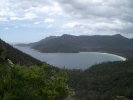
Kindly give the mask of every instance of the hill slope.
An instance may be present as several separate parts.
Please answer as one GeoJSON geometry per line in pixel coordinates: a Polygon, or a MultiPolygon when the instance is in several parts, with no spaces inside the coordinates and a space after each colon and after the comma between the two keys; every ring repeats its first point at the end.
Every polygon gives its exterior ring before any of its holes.
{"type": "Polygon", "coordinates": [[[120,35],[120,34],[109,36],[104,35],[102,36],[98,35],[92,36],[78,36],[66,35],[66,34],[59,37],[55,37],[51,39],[47,40],[47,39],[42,40],[36,43],[32,43],[31,47],[35,49],[40,50],[42,52],[74,52],[91,51],[112,51],[110,52],[116,51],[114,52],[118,51],[122,51],[127,52],[128,50],[128,52],[133,50],[133,40],[131,39],[126,38],[120,35]]]}
{"type": "Polygon", "coordinates": [[[13,63],[18,64],[31,66],[29,65],[37,65],[42,63],[38,60],[20,51],[14,48],[2,40],[0,38],[0,46],[4,47],[6,51],[5,50],[7,58],[11,60],[12,60],[13,63]]]}
{"type": "Polygon", "coordinates": [[[74,71],[70,70],[68,71],[69,79],[69,85],[75,89],[76,95],[77,100],[118,100],[116,99],[114,99],[118,96],[123,96],[129,99],[118,99],[119,100],[133,100],[133,80],[133,61],[127,61],[125,62],[115,62],[105,63],[93,66],[89,69],[84,71],[72,70],[74,71]]]}

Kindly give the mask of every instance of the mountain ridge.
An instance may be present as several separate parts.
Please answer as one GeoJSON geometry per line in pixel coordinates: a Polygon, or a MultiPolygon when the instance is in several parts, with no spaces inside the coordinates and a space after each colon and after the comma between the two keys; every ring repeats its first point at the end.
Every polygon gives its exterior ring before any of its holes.
{"type": "Polygon", "coordinates": [[[113,52],[114,51],[118,51],[122,50],[123,51],[127,50],[129,51],[133,50],[133,39],[129,39],[119,34],[113,35],[112,36],[106,35],[102,35],[86,36],[77,36],[65,34],[64,35],[55,37],[48,39],[50,37],[41,40],[35,43],[32,43],[32,45],[28,44],[27,45],[31,46],[31,48],[38,50],[42,52],[78,52],[95,51],[109,51],[113,52]]]}

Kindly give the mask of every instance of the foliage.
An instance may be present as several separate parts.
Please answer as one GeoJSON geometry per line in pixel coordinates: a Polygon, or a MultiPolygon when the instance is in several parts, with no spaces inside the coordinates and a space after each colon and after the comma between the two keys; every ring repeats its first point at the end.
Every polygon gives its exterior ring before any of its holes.
{"type": "MultiPolygon", "coordinates": [[[[67,71],[68,73],[69,79],[68,83],[70,87],[74,88],[75,90],[76,99],[79,100],[133,100],[133,65],[133,51],[132,53],[133,48],[130,49],[131,45],[123,48],[119,48],[121,47],[113,40],[114,45],[113,43],[113,49],[112,47],[107,45],[102,48],[91,49],[91,51],[105,51],[110,52],[124,56],[131,60],[129,60],[125,62],[112,62],[104,63],[92,66],[91,68],[84,71],[80,70],[71,70],[67,71]]],[[[67,79],[66,75],[64,71],[59,71],[55,68],[47,64],[44,65],[39,67],[35,66],[29,67],[17,65],[10,66],[12,65],[6,64],[0,62],[0,100],[63,100],[63,99],[67,100],[71,100],[74,93],[71,89],[68,88],[67,83],[67,79]]],[[[0,41],[0,47],[3,46],[7,50],[7,54],[8,58],[12,60],[15,64],[18,63],[22,65],[26,65],[31,66],[31,65],[40,64],[41,62],[15,49],[1,40],[0,41]]],[[[57,50],[57,52],[71,52],[86,51],[90,51],[90,45],[88,49],[80,49],[81,45],[78,44],[78,47],[74,47],[73,45],[65,45],[61,43],[64,43],[59,41],[59,45],[53,46],[57,42],[52,40],[52,42],[48,44],[48,48],[49,49],[45,48],[46,52],[52,52],[57,50]]],[[[126,43],[120,42],[122,47],[123,47],[123,44],[128,44],[126,43]]],[[[0,48],[0,53],[3,52],[3,48],[0,48]]],[[[85,42],[87,46],[88,44],[89,43],[93,44],[91,43],[93,42],[85,42]]],[[[73,43],[69,40],[68,41],[72,43],[64,42],[68,44],[69,44],[73,43]]],[[[106,41],[106,43],[111,43],[109,39],[109,42],[106,41]]],[[[127,40],[127,42],[132,42],[129,40],[127,40]]],[[[73,38],[69,38],[72,40],[73,42],[73,38]]],[[[39,46],[42,47],[47,47],[45,46],[39,46]]],[[[117,38],[114,40],[117,41],[117,38]]],[[[62,40],[64,41],[64,37],[62,40]]],[[[2,62],[4,61],[0,59],[2,62]]],[[[100,41],[97,42],[101,43],[100,41]]],[[[94,40],[96,39],[91,39],[94,40]]]]}
{"type": "MultiPolygon", "coordinates": [[[[124,97],[130,100],[133,100],[133,64],[133,60],[128,60],[130,61],[120,62],[112,62],[104,63],[92,66],[91,68],[84,71],[76,70],[69,70],[68,72],[69,82],[69,86],[70,86],[75,89],[75,94],[77,99],[80,100],[114,100],[115,97],[118,96],[120,96],[120,98],[122,98],[124,97]]],[[[116,100],[119,99],[119,97],[117,97],[118,98],[116,100]]],[[[124,100],[126,100],[125,98],[124,100]]]]}
{"type": "Polygon", "coordinates": [[[114,99],[117,100],[129,100],[123,96],[118,96],[114,99]]]}
{"type": "Polygon", "coordinates": [[[14,64],[27,65],[25,66],[37,65],[41,65],[42,63],[42,62],[24,53],[14,48],[10,45],[0,39],[0,53],[2,49],[1,48],[1,47],[4,48],[5,52],[6,51],[4,55],[5,58],[5,54],[9,60],[10,59],[14,64]]]}
{"type": "Polygon", "coordinates": [[[0,100],[63,100],[68,97],[70,96],[71,92],[66,83],[67,81],[67,77],[65,72],[63,71],[58,71],[58,72],[54,70],[50,71],[45,65],[38,67],[35,66],[29,67],[17,65],[12,66],[12,67],[8,64],[1,64],[0,67],[0,100]]]}

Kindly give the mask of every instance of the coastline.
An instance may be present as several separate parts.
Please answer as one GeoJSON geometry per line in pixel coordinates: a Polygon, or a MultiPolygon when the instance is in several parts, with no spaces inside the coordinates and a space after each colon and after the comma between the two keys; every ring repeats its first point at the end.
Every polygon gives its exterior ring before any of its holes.
{"type": "MultiPolygon", "coordinates": [[[[123,53],[117,52],[112,52],[102,51],[101,53],[111,54],[115,56],[120,57],[122,60],[123,58],[123,61],[129,60],[127,56],[123,53]]],[[[99,50],[99,52],[100,52],[100,51],[99,50]]]]}
{"type": "MultiPolygon", "coordinates": [[[[103,51],[88,51],[74,52],[43,52],[39,50],[32,48],[29,46],[18,46],[19,47],[29,47],[31,49],[41,53],[78,53],[89,52],[93,52],[105,54],[112,55],[120,58],[120,60],[121,58],[123,62],[124,61],[128,60],[127,57],[126,57],[120,53],[115,52],[103,51]]],[[[14,47],[15,47],[15,46],[14,45],[14,47]]],[[[17,47],[17,46],[16,46],[16,47],[17,47]]]]}
{"type": "MultiPolygon", "coordinates": [[[[94,51],[90,51],[93,53],[98,53],[110,55],[118,57],[121,59],[123,60],[121,61],[125,61],[128,60],[126,57],[119,55],[116,53],[106,52],[96,51],[92,52],[94,51]]],[[[83,52],[77,52],[80,53],[85,53],[83,52]]],[[[90,52],[89,50],[88,52],[90,52]]]]}
{"type": "Polygon", "coordinates": [[[107,54],[115,56],[120,58],[124,61],[128,60],[128,59],[122,56],[116,54],[110,53],[104,53],[102,54],[107,54]]]}

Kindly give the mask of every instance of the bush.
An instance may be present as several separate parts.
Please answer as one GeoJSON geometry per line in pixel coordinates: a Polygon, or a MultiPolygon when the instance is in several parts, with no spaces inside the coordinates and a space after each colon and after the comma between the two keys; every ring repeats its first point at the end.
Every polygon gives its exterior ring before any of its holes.
{"type": "Polygon", "coordinates": [[[10,65],[6,64],[4,65],[0,65],[0,100],[63,100],[68,97],[70,96],[71,92],[66,83],[67,82],[67,78],[66,75],[64,71],[59,71],[58,73],[55,71],[50,71],[46,69],[49,69],[44,66],[39,67],[35,66],[29,67],[17,65],[14,65],[12,68],[10,65]]]}
{"type": "Polygon", "coordinates": [[[118,96],[114,99],[117,100],[128,100],[126,97],[122,96],[118,96]]]}

